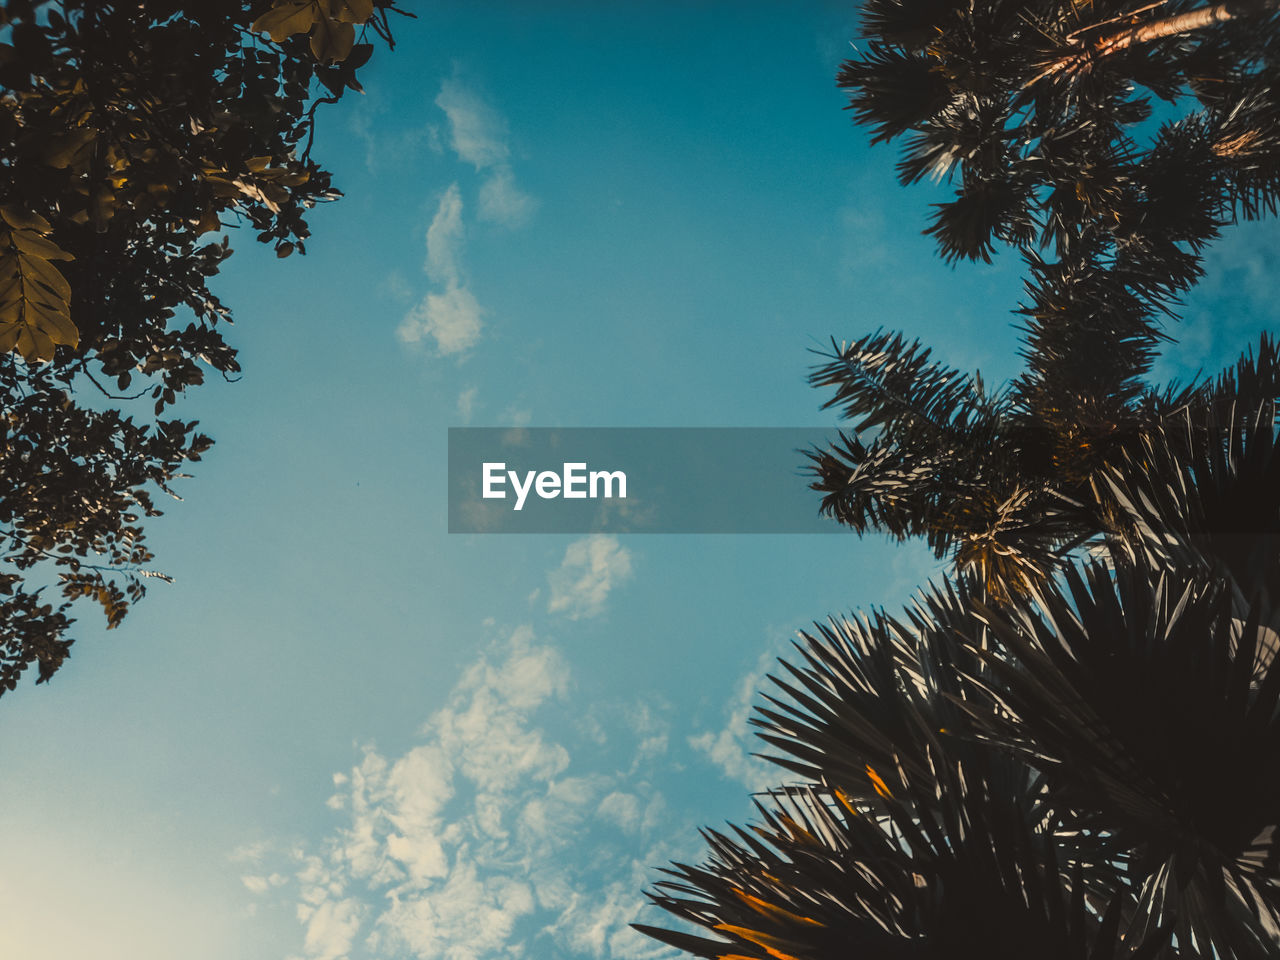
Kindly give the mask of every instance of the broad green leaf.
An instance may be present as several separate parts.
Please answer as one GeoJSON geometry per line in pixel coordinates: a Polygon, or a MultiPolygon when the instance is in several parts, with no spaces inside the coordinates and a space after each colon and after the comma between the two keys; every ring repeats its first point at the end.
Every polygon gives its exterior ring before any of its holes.
{"type": "Polygon", "coordinates": [[[311,0],[277,0],[277,5],[254,21],[250,29],[254,33],[267,32],[273,41],[280,42],[292,35],[307,32],[317,20],[320,12],[311,0]]]}
{"type": "MultiPolygon", "coordinates": [[[[22,282],[21,275],[16,272],[8,276],[0,276],[0,310],[11,300],[16,300],[20,295],[20,290],[22,282]]],[[[7,258],[0,265],[1,271],[9,262],[7,258]]]]}
{"type": "Polygon", "coordinates": [[[69,298],[63,298],[47,287],[36,281],[29,269],[32,263],[32,258],[24,258],[24,299],[27,304],[39,306],[46,310],[69,316],[70,309],[69,298]]]}
{"type": "Polygon", "coordinates": [[[28,363],[52,360],[57,345],[78,346],[80,333],[70,318],[71,288],[63,275],[48,261],[53,258],[72,259],[69,255],[31,229],[14,229],[0,232],[0,242],[7,247],[0,252],[0,347],[5,353],[16,349],[28,363]]]}
{"type": "Polygon", "coordinates": [[[50,224],[42,217],[34,213],[9,206],[0,206],[0,218],[11,227],[20,230],[32,230],[42,234],[49,233],[52,229],[50,224]]]}
{"type": "Polygon", "coordinates": [[[44,333],[56,344],[64,344],[73,348],[78,346],[79,336],[78,330],[71,321],[64,309],[48,309],[43,304],[28,302],[28,310],[29,322],[44,333]]]}
{"type": "Polygon", "coordinates": [[[72,288],[65,278],[56,267],[46,260],[42,260],[38,257],[22,257],[22,272],[30,274],[37,280],[63,301],[69,301],[72,296],[72,288]]]}
{"type": "Polygon", "coordinates": [[[55,168],[65,168],[71,166],[80,166],[87,160],[88,152],[99,132],[91,126],[79,126],[65,133],[49,136],[43,154],[44,161],[55,168]]]}
{"type": "Polygon", "coordinates": [[[316,19],[315,27],[311,35],[311,47],[313,54],[319,62],[324,63],[343,60],[350,54],[355,38],[354,26],[350,23],[342,23],[332,20],[324,15],[316,19]]]}
{"type": "Polygon", "coordinates": [[[33,232],[27,231],[14,231],[11,235],[13,241],[22,252],[47,260],[71,260],[75,258],[50,241],[33,232]]]}
{"type": "Polygon", "coordinates": [[[29,324],[19,324],[15,348],[28,363],[53,360],[55,352],[55,345],[51,338],[39,329],[29,324]]]}
{"type": "Polygon", "coordinates": [[[330,0],[329,6],[332,18],[340,22],[355,23],[363,24],[373,16],[374,8],[372,0],[330,0]]]}
{"type": "Polygon", "coordinates": [[[6,232],[0,232],[0,296],[3,296],[4,284],[20,276],[20,269],[15,255],[10,252],[11,248],[10,235],[6,232]]]}

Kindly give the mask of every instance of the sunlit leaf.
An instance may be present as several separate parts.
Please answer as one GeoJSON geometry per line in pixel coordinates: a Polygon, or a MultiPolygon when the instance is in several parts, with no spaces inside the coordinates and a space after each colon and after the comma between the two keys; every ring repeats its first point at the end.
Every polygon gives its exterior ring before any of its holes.
{"type": "Polygon", "coordinates": [[[295,34],[307,32],[323,15],[315,0],[277,0],[274,7],[254,21],[250,29],[256,33],[265,32],[269,34],[272,40],[278,43],[295,34]]]}
{"type": "Polygon", "coordinates": [[[336,21],[321,15],[316,20],[311,36],[311,49],[318,62],[325,63],[343,60],[349,55],[354,44],[355,32],[353,23],[336,21]]]}

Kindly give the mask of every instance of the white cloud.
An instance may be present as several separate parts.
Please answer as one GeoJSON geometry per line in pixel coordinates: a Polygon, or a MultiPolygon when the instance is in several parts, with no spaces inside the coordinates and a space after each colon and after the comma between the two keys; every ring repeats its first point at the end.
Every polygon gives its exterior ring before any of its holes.
{"type": "Polygon", "coordinates": [[[402,864],[411,879],[418,882],[447,875],[448,861],[438,833],[445,806],[453,795],[453,762],[448,752],[437,744],[416,747],[398,760],[391,769],[387,779],[388,792],[396,812],[387,819],[393,830],[386,836],[386,851],[390,858],[402,864]]]}
{"type": "Polygon", "coordinates": [[[378,921],[389,945],[421,958],[447,957],[451,960],[476,960],[500,952],[511,938],[517,921],[534,910],[533,894],[527,884],[506,876],[483,877],[475,862],[463,861],[439,890],[431,894],[396,900],[378,921]]]}
{"type": "Polygon", "coordinates": [[[316,960],[337,960],[349,953],[360,926],[362,907],[355,900],[326,900],[318,905],[309,915],[304,944],[307,956],[316,960]]]}
{"type": "Polygon", "coordinates": [[[517,186],[511,168],[503,166],[482,184],[479,194],[479,215],[481,219],[514,228],[526,224],[537,208],[537,201],[517,186]]]}
{"type": "Polygon", "coordinates": [[[719,731],[706,731],[690,737],[688,741],[691,747],[707,755],[725,776],[742,783],[754,792],[766,789],[777,783],[777,771],[750,753],[759,748],[748,722],[759,693],[776,655],[774,651],[766,651],[760,658],[755,667],[740,680],[736,694],[726,706],[727,722],[719,731]]]}
{"type": "Polygon", "coordinates": [[[614,791],[603,798],[597,809],[597,815],[604,819],[614,823],[623,829],[629,832],[640,824],[642,813],[642,807],[640,799],[634,794],[618,791],[614,791]]]}
{"type": "Polygon", "coordinates": [[[642,870],[633,869],[624,872],[616,879],[588,893],[563,886],[555,887],[550,885],[538,891],[559,910],[558,920],[546,930],[577,955],[618,960],[653,960],[658,957],[672,957],[673,952],[629,927],[634,918],[634,891],[645,879],[642,870]]]}
{"type": "Polygon", "coordinates": [[[449,123],[450,145],[463,161],[473,164],[478,170],[505,163],[511,153],[506,142],[507,126],[502,117],[456,77],[444,81],[435,103],[445,113],[449,123]]]}
{"type": "Polygon", "coordinates": [[[399,338],[406,343],[417,343],[430,338],[434,340],[437,352],[443,356],[462,354],[475,345],[480,337],[484,311],[470,290],[462,284],[460,258],[465,235],[461,194],[456,182],[442,196],[427,232],[427,252],[423,270],[433,282],[444,287],[443,291],[429,292],[405,316],[398,330],[399,338]]]}
{"type": "MultiPolygon", "coordinates": [[[[466,239],[465,211],[461,188],[456,181],[442,194],[427,231],[424,271],[435,288],[424,295],[406,314],[397,331],[401,340],[409,345],[432,339],[440,356],[460,356],[479,343],[484,312],[464,276],[462,257],[466,239]]],[[[486,174],[478,195],[479,219],[512,228],[526,224],[536,210],[537,201],[517,185],[511,165],[506,120],[456,77],[444,81],[435,102],[448,118],[449,144],[460,159],[486,174]]]]}
{"type": "Polygon", "coordinates": [[[631,553],[612,536],[594,535],[571,543],[559,568],[547,575],[550,585],[549,612],[563,614],[571,619],[591,618],[602,613],[609,594],[614,587],[630,579],[632,572],[631,553]]]}
{"type": "Polygon", "coordinates": [[[1175,341],[1164,348],[1154,365],[1151,378],[1156,382],[1178,380],[1185,383],[1196,377],[1213,377],[1221,368],[1234,364],[1245,349],[1256,349],[1261,332],[1272,330],[1273,305],[1280,296],[1280,257],[1277,253],[1280,225],[1273,219],[1235,223],[1207,250],[1204,261],[1205,278],[1185,297],[1185,306],[1181,309],[1182,323],[1166,323],[1165,330],[1175,341]]]}
{"type": "Polygon", "coordinates": [[[484,312],[468,288],[452,287],[441,293],[429,293],[405,317],[398,331],[400,338],[407,343],[418,343],[429,337],[435,341],[437,351],[444,356],[464,353],[479,341],[484,312]]]}
{"type": "Polygon", "coordinates": [[[241,877],[241,881],[250,892],[257,894],[264,894],[273,888],[281,886],[287,882],[287,878],[277,872],[268,876],[246,875],[241,877]]]}
{"type": "Polygon", "coordinates": [[[253,893],[261,894],[266,892],[271,889],[266,877],[251,875],[241,876],[242,883],[253,893]]]}
{"type": "Polygon", "coordinates": [[[487,171],[488,175],[479,192],[479,216],[483,220],[514,228],[526,224],[537,208],[537,201],[517,186],[511,164],[506,120],[455,76],[445,81],[435,102],[445,113],[448,120],[451,147],[463,162],[471,163],[477,171],[487,171]]]}
{"type": "Polygon", "coordinates": [[[453,183],[441,198],[427,233],[427,255],[423,270],[434,283],[455,287],[459,284],[460,270],[459,261],[461,247],[464,239],[463,206],[459,184],[453,183]]]}
{"type": "MultiPolygon", "coordinates": [[[[670,819],[650,815],[664,806],[649,770],[625,774],[575,765],[569,745],[552,737],[538,721],[540,714],[568,696],[571,675],[560,653],[526,626],[489,648],[465,670],[442,707],[422,726],[419,742],[393,757],[366,746],[358,763],[332,779],[346,821],[317,844],[294,851],[291,894],[302,929],[305,960],[336,960],[349,954],[465,960],[528,955],[535,944],[549,942],[555,955],[642,960],[671,953],[629,930],[629,924],[642,918],[644,886],[654,878],[646,870],[672,855],[648,839],[650,831],[669,831],[670,819]]],[[[245,860],[260,864],[244,883],[260,896],[279,896],[278,883],[261,864],[268,852],[258,848],[245,860]]]]}

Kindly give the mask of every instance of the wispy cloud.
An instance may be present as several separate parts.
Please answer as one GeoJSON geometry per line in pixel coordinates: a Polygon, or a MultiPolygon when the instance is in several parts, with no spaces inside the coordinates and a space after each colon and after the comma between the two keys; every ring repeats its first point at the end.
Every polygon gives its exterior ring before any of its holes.
{"type": "Polygon", "coordinates": [[[560,566],[549,574],[550,594],[547,612],[561,614],[574,620],[593,617],[602,613],[609,595],[614,588],[630,579],[632,572],[631,553],[612,536],[595,535],[572,542],[568,547],[560,566]]]}
{"type": "MultiPolygon", "coordinates": [[[[411,344],[432,342],[438,355],[462,357],[480,341],[486,312],[467,282],[462,260],[466,241],[465,207],[460,183],[454,181],[441,197],[426,234],[426,257],[422,269],[434,288],[423,295],[406,313],[397,331],[401,341],[411,344]]],[[[476,206],[478,219],[514,229],[527,223],[537,208],[537,201],[518,186],[511,164],[506,120],[456,76],[444,81],[434,103],[445,113],[449,145],[459,159],[484,173],[476,206]]]]}
{"type": "MultiPolygon", "coordinates": [[[[367,911],[363,905],[352,898],[338,900],[321,898],[317,904],[304,903],[299,905],[298,917],[307,924],[304,945],[307,956],[316,960],[340,960],[349,954],[353,945],[364,915],[367,911]]],[[[309,892],[318,898],[319,888],[313,888],[309,892]]]]}
{"type": "Polygon", "coordinates": [[[574,760],[569,744],[552,737],[539,723],[540,714],[569,696],[571,673],[561,653],[524,625],[490,647],[466,669],[443,706],[424,725],[418,742],[397,756],[366,747],[358,764],[335,777],[330,807],[343,813],[346,821],[318,842],[293,850],[290,885],[281,888],[257,855],[258,872],[245,885],[266,899],[292,895],[303,930],[302,956],[310,960],[334,960],[354,954],[466,960],[525,954],[535,943],[547,942],[557,955],[647,960],[672,953],[632,931],[628,925],[642,916],[642,888],[652,880],[647,869],[675,854],[653,835],[667,832],[663,796],[653,786],[654,756],[640,770],[594,769],[574,760]]]}
{"type": "Polygon", "coordinates": [[[1204,261],[1205,279],[1187,295],[1184,307],[1178,311],[1183,321],[1166,323],[1166,331],[1175,341],[1164,348],[1153,367],[1152,378],[1157,383],[1176,379],[1185,383],[1198,375],[1207,379],[1234,362],[1246,348],[1256,348],[1261,332],[1274,330],[1274,304],[1280,296],[1280,256],[1276,252],[1280,238],[1280,225],[1271,219],[1234,224],[1207,251],[1204,261]]]}
{"type": "Polygon", "coordinates": [[[442,196],[427,232],[427,253],[423,268],[431,282],[444,287],[441,291],[428,292],[404,317],[398,332],[404,343],[416,343],[431,337],[439,354],[445,356],[463,354],[480,340],[484,311],[471,291],[462,284],[461,253],[465,235],[461,194],[456,182],[442,196]]]}
{"type": "Polygon", "coordinates": [[[537,201],[518,187],[510,168],[499,168],[482,186],[479,195],[479,215],[481,219],[511,227],[522,226],[531,218],[537,207],[537,201]]]}
{"type": "Polygon", "coordinates": [[[537,201],[517,186],[511,165],[508,127],[504,118],[456,76],[444,81],[435,102],[445,113],[448,121],[450,146],[461,160],[488,174],[479,194],[479,214],[481,219],[511,227],[521,226],[531,217],[537,206],[537,201]]]}
{"type": "Polygon", "coordinates": [[[479,170],[506,163],[510,155],[507,139],[507,125],[504,119],[456,76],[443,82],[435,103],[446,115],[449,125],[449,144],[461,159],[472,164],[479,170]]]}
{"type": "Polygon", "coordinates": [[[406,315],[398,333],[405,342],[418,342],[430,337],[435,341],[437,351],[444,356],[463,354],[477,343],[481,335],[483,311],[473,294],[464,287],[451,287],[440,293],[429,293],[406,315]]]}
{"type": "Polygon", "coordinates": [[[758,748],[753,731],[748,721],[777,653],[768,649],[760,658],[753,669],[741,678],[735,694],[726,705],[726,723],[720,730],[704,731],[688,738],[690,746],[704,754],[729,778],[745,785],[754,792],[764,790],[778,782],[778,771],[751,754],[758,748]]]}
{"type": "Polygon", "coordinates": [[[448,286],[457,286],[460,281],[460,254],[465,235],[462,217],[463,205],[459,186],[455,181],[440,199],[437,210],[427,231],[427,253],[423,270],[433,282],[448,286]]]}

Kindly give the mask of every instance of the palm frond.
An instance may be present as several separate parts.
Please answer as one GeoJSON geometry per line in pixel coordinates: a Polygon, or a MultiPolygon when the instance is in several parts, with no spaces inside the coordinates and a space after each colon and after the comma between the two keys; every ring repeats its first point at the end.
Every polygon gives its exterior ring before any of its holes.
{"type": "Polygon", "coordinates": [[[1263,603],[1266,625],[1275,629],[1280,608],[1280,450],[1277,445],[1277,404],[1280,400],[1280,360],[1273,340],[1264,334],[1256,358],[1251,353],[1172,412],[1141,433],[1095,480],[1095,493],[1100,503],[1112,505],[1126,539],[1122,548],[1129,554],[1141,554],[1149,564],[1199,570],[1232,583],[1238,602],[1263,603]]]}
{"type": "Polygon", "coordinates": [[[1074,838],[1061,834],[1034,765],[973,735],[966,704],[978,688],[966,677],[986,675],[984,661],[959,640],[964,636],[983,650],[987,626],[975,615],[969,586],[942,586],[921,598],[903,622],[882,615],[829,621],[796,647],[800,660],[773,679],[782,696],[766,697],[756,716],[763,739],[781,753],[771,759],[806,782],[772,791],[757,805],[762,822],[747,830],[704,832],[712,856],[703,866],[675,865],[650,897],[675,916],[714,933],[720,941],[644,928],[645,932],[702,956],[794,960],[859,956],[955,960],[978,955],[998,960],[1035,956],[1059,960],[1153,957],[1165,946],[1167,930],[1155,930],[1144,940],[1119,933],[1138,904],[1118,874],[1085,869],[1074,838]]]}
{"type": "MultiPolygon", "coordinates": [[[[957,523],[956,506],[971,503],[973,492],[986,490],[1001,464],[1001,420],[1008,401],[1001,395],[988,395],[981,379],[931,361],[931,351],[897,333],[877,332],[842,347],[833,343],[828,362],[815,369],[809,380],[815,386],[836,388],[823,408],[838,407],[854,424],[854,433],[844,433],[829,447],[808,452],[813,489],[823,494],[822,511],[856,530],[880,529],[899,538],[924,535],[941,556],[965,529],[957,523]]],[[[979,511],[972,511],[974,533],[984,529],[979,511]]]]}
{"type": "Polygon", "coordinates": [[[987,421],[998,406],[1000,398],[987,396],[980,379],[930,360],[932,351],[916,340],[910,342],[900,333],[879,331],[839,347],[833,340],[828,362],[814,369],[808,380],[813,387],[835,387],[834,395],[823,404],[823,410],[838,406],[859,432],[881,429],[896,436],[921,432],[960,437],[987,421]]]}
{"type": "Polygon", "coordinates": [[[1280,810],[1280,666],[1258,657],[1269,638],[1255,607],[1240,611],[1228,585],[1192,570],[1157,570],[1140,561],[1068,569],[1062,589],[1043,589],[1031,604],[994,610],[976,606],[998,642],[996,649],[967,642],[994,677],[986,691],[991,707],[981,725],[1045,776],[1049,803],[1065,825],[1087,836],[1101,837],[1143,893],[1136,926],[1149,930],[1173,922],[1178,943],[1208,942],[1221,958],[1265,956],[1279,945],[1271,934],[1280,919],[1280,848],[1272,840],[1280,810]]]}

